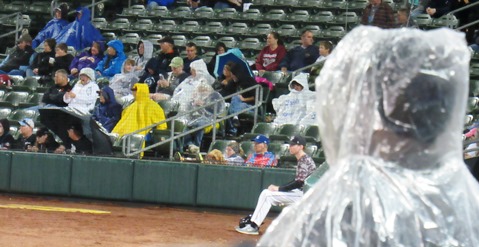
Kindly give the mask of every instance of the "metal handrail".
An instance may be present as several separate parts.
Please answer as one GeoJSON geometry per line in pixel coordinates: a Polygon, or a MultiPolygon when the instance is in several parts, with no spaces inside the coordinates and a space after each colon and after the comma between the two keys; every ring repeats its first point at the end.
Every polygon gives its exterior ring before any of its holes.
{"type": "MultiPolygon", "coordinates": [[[[91,6],[91,21],[93,21],[95,14],[95,8],[97,5],[108,1],[109,0],[102,0],[98,1],[92,0],[92,3],[85,6],[81,6],[83,7],[90,8],[91,6]]],[[[70,14],[74,14],[76,11],[77,10],[73,10],[68,13],[70,16],[70,14]]]]}
{"type": "Polygon", "coordinates": [[[174,141],[209,126],[213,126],[212,133],[212,141],[215,141],[216,137],[216,124],[220,122],[236,116],[241,113],[247,112],[254,109],[254,125],[257,122],[258,108],[262,106],[263,91],[263,87],[259,84],[222,98],[225,100],[249,91],[255,90],[255,104],[236,113],[235,113],[220,117],[216,111],[216,107],[214,107],[215,111],[213,117],[213,121],[209,123],[175,135],[174,128],[175,120],[205,108],[215,105],[223,99],[220,99],[203,106],[181,113],[169,118],[135,131],[124,135],[122,142],[122,152],[127,157],[138,155],[143,152],[154,148],[164,144],[170,142],[170,148],[169,159],[171,160],[173,157],[174,141]],[[170,137],[162,141],[132,152],[130,145],[132,136],[146,130],[152,129],[159,125],[163,124],[166,123],[170,123],[170,137]]]}
{"type": "Polygon", "coordinates": [[[1,38],[8,36],[12,34],[15,34],[15,44],[18,40],[19,36],[19,32],[23,30],[23,15],[21,12],[18,12],[14,13],[1,17],[0,20],[6,19],[10,19],[12,17],[16,16],[16,23],[15,30],[5,33],[1,34],[0,37],[1,38]]]}

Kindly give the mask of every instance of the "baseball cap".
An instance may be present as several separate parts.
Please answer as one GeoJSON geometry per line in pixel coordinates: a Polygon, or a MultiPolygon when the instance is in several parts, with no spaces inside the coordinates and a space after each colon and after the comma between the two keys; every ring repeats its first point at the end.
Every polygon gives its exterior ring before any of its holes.
{"type": "Polygon", "coordinates": [[[166,36],[161,39],[157,41],[159,42],[157,43],[161,43],[166,42],[174,45],[174,41],[170,36],[166,36]]]}
{"type": "Polygon", "coordinates": [[[264,135],[257,135],[256,137],[251,140],[252,141],[256,142],[257,143],[264,143],[268,145],[269,145],[270,141],[269,142],[269,138],[264,135]]]}
{"type": "Polygon", "coordinates": [[[183,60],[181,57],[174,57],[170,63],[169,66],[172,67],[176,68],[184,65],[183,60]]]}
{"type": "Polygon", "coordinates": [[[306,142],[304,138],[300,136],[293,136],[290,140],[290,145],[301,145],[305,146],[306,144],[306,142]]]}
{"type": "Polygon", "coordinates": [[[32,119],[28,118],[25,118],[20,121],[19,122],[20,126],[28,126],[32,128],[33,130],[34,126],[34,121],[32,119]]]}

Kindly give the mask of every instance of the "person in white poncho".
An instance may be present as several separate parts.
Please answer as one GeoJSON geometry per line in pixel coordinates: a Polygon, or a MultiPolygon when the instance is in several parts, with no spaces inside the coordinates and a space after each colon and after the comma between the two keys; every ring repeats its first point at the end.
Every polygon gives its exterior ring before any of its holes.
{"type": "Polygon", "coordinates": [[[308,74],[303,73],[294,77],[291,81],[288,86],[290,93],[285,95],[281,95],[280,97],[272,100],[273,107],[276,112],[276,117],[273,123],[280,124],[298,124],[308,113],[308,105],[314,105],[315,97],[315,93],[309,90],[308,83],[308,74]]]}
{"type": "Polygon", "coordinates": [[[95,81],[95,72],[90,68],[83,68],[79,74],[80,79],[75,85],[71,91],[64,94],[63,101],[69,105],[67,106],[76,109],[84,113],[88,113],[92,111],[95,105],[96,101],[98,97],[97,91],[99,91],[99,88],[95,81]]]}
{"type": "Polygon", "coordinates": [[[318,120],[325,156],[330,168],[306,194],[300,202],[285,210],[270,226],[257,246],[299,246],[364,247],[379,246],[383,247],[416,246],[479,246],[479,185],[463,162],[462,133],[468,93],[468,72],[470,56],[463,34],[447,29],[424,31],[413,29],[393,29],[385,30],[374,27],[359,26],[343,38],[326,62],[316,82],[318,120]]]}

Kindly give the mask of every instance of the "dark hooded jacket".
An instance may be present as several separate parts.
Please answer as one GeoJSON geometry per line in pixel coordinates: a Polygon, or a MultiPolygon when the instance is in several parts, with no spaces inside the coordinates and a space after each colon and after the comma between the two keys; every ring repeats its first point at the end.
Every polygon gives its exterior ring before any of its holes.
{"type": "Polygon", "coordinates": [[[92,118],[97,121],[109,132],[113,129],[121,117],[122,110],[122,106],[116,101],[113,90],[108,86],[106,86],[101,89],[101,93],[105,99],[105,103],[99,103],[95,108],[93,113],[92,118]]]}
{"type": "Polygon", "coordinates": [[[159,79],[159,75],[160,71],[159,66],[159,62],[157,59],[153,58],[149,60],[145,66],[145,71],[141,77],[139,78],[139,82],[147,84],[149,88],[149,92],[151,93],[155,93],[156,91],[157,86],[157,82],[159,79]],[[147,70],[150,69],[153,71],[153,75],[147,70]]]}

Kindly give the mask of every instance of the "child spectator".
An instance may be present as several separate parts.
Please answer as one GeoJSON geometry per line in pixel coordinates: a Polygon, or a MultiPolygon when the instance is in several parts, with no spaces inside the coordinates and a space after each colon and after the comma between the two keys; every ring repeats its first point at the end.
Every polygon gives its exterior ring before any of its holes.
{"type": "Polygon", "coordinates": [[[128,97],[132,97],[131,89],[135,83],[137,83],[139,79],[138,79],[137,75],[134,70],[135,65],[135,61],[132,59],[128,59],[123,63],[122,73],[114,75],[110,82],[110,86],[113,91],[116,98],[120,98],[128,96],[128,97]]]}

